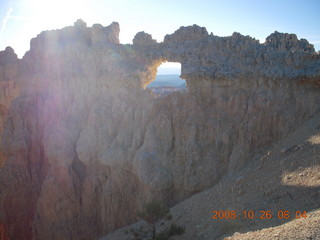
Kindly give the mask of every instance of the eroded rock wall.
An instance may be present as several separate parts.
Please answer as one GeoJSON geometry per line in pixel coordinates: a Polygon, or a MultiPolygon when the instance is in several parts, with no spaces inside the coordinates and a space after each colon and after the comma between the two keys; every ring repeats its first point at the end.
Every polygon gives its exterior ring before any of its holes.
{"type": "MultiPolygon", "coordinates": [[[[19,65],[19,61],[14,51],[11,47],[7,47],[4,51],[0,51],[0,143],[2,138],[2,130],[3,132],[5,122],[8,117],[9,113],[9,108],[10,110],[12,100],[20,94],[19,88],[17,82],[17,77],[19,65]]],[[[3,152],[0,146],[0,170],[4,166],[5,162],[5,158],[3,152]]]]}
{"type": "Polygon", "coordinates": [[[19,68],[14,72],[21,91],[12,102],[4,125],[1,144],[6,162],[0,173],[0,224],[11,239],[92,239],[136,220],[136,213],[146,200],[156,197],[173,204],[195,193],[214,185],[223,177],[234,172],[276,140],[285,135],[314,113],[319,111],[319,95],[320,57],[309,43],[292,35],[277,33],[270,35],[265,44],[259,44],[256,40],[236,33],[229,37],[222,38],[209,35],[205,29],[197,26],[183,27],[165,38],[163,43],[156,43],[148,33],[137,33],[132,45],[119,45],[119,25],[114,23],[107,27],[96,25],[88,28],[84,22],[78,21],[75,26],[53,31],[43,32],[31,41],[31,48],[19,63],[19,68]],[[157,67],[165,60],[181,62],[182,66],[182,77],[186,79],[189,91],[185,93],[177,92],[163,98],[154,98],[151,92],[143,88],[155,78],[157,67]]]}

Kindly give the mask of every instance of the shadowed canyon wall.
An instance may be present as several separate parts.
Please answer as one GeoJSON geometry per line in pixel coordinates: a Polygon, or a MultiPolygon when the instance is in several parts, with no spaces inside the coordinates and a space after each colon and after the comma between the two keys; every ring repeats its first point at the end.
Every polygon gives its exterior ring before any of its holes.
{"type": "MultiPolygon", "coordinates": [[[[2,132],[4,128],[5,120],[7,119],[12,100],[19,95],[19,89],[16,83],[19,63],[16,55],[11,47],[7,47],[5,50],[0,52],[0,142],[1,138],[2,132]]],[[[3,167],[5,159],[3,152],[0,147],[0,169],[3,167]]]]}
{"type": "Polygon", "coordinates": [[[253,38],[236,33],[229,37],[219,37],[208,34],[205,28],[197,26],[182,27],[159,43],[142,31],[136,35],[131,46],[119,44],[119,24],[113,23],[106,28],[98,24],[88,27],[81,21],[77,21],[74,26],[52,31],[44,31],[31,41],[30,49],[20,61],[11,48],[0,52],[0,125],[1,129],[0,196],[0,226],[8,239],[57,239],[93,239],[136,220],[136,213],[147,200],[156,197],[164,200],[171,205],[195,193],[215,185],[220,179],[233,173],[255,156],[260,154],[275,141],[281,138],[297,127],[300,123],[320,110],[320,56],[306,40],[298,40],[294,34],[272,33],[263,45],[253,38]],[[164,61],[181,62],[181,75],[187,82],[188,92],[175,92],[163,98],[155,98],[150,90],[144,89],[155,78],[158,66],[164,61]]]}

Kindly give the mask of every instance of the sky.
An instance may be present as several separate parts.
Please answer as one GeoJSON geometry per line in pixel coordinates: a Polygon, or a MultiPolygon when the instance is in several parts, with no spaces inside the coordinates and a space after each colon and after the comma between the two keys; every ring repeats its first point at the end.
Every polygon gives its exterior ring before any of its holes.
{"type": "Polygon", "coordinates": [[[82,18],[90,27],[96,22],[108,27],[113,21],[120,23],[120,43],[131,43],[136,33],[140,31],[144,31],[150,34],[159,42],[163,41],[164,35],[172,33],[181,26],[187,26],[195,24],[206,28],[208,32],[218,36],[230,36],[234,32],[239,32],[244,35],[249,35],[259,40],[263,43],[266,37],[275,31],[297,34],[298,38],[305,38],[315,46],[316,51],[320,51],[320,0],[219,0],[126,0],[4,0],[0,0],[0,52],[8,46],[12,46],[20,59],[30,47],[30,40],[42,31],[62,28],[73,25],[76,20],[82,18]]]}

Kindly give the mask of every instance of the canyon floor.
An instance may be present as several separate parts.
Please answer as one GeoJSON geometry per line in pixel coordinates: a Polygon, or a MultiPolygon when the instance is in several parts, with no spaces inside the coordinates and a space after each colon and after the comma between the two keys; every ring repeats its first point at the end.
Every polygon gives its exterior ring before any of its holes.
{"type": "MultiPolygon", "coordinates": [[[[215,186],[205,191],[198,193],[169,209],[172,219],[158,223],[158,232],[173,223],[185,227],[185,233],[179,237],[175,236],[169,239],[188,240],[223,239],[227,240],[250,239],[320,239],[320,114],[316,114],[302,125],[295,131],[265,151],[264,155],[257,156],[233,176],[227,176],[215,186]],[[214,213],[211,211],[236,211],[238,219],[213,219],[214,213]],[[243,211],[254,211],[254,219],[244,218],[243,211]],[[273,215],[267,219],[262,219],[267,211],[273,215]],[[302,213],[306,210],[306,215],[300,218],[296,217],[297,213],[302,213]],[[288,219],[284,219],[283,211],[288,211],[288,219]]],[[[140,221],[135,224],[118,230],[99,240],[150,239],[150,227],[145,221],[140,221]],[[135,238],[132,232],[146,233],[135,238]]]]}

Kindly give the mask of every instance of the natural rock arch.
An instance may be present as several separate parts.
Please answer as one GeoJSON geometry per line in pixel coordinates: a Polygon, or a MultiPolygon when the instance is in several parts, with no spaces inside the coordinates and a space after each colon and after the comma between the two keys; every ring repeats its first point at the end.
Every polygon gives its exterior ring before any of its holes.
{"type": "Polygon", "coordinates": [[[319,110],[319,95],[320,57],[306,40],[300,40],[290,35],[274,32],[263,45],[253,38],[236,33],[229,37],[219,37],[208,34],[205,28],[197,26],[182,27],[159,43],[152,39],[151,35],[141,32],[136,35],[131,46],[119,44],[119,25],[114,23],[107,27],[98,24],[88,28],[83,24],[58,30],[42,32],[31,41],[31,48],[20,61],[10,48],[0,53],[1,81],[14,81],[22,92],[14,98],[10,107],[10,118],[6,118],[1,145],[8,163],[0,174],[0,219],[12,239],[67,239],[70,234],[76,239],[89,239],[99,236],[136,220],[135,213],[144,202],[155,197],[173,204],[191,195],[214,185],[223,177],[234,172],[267,146],[292,130],[301,122],[319,110]],[[187,94],[175,93],[164,99],[154,99],[142,88],[155,78],[157,68],[164,60],[182,63],[181,75],[187,82],[189,90],[187,94]]]}

